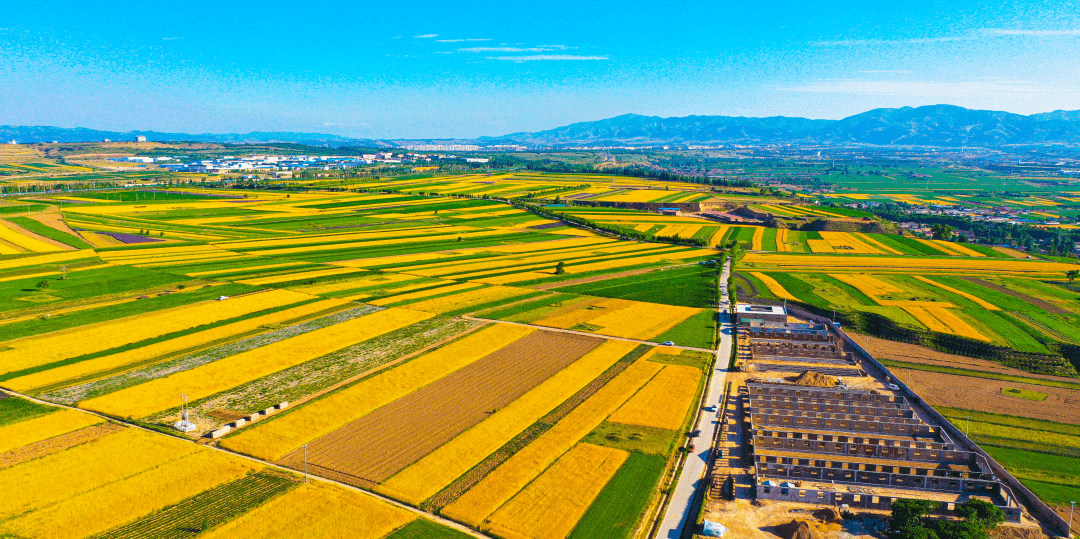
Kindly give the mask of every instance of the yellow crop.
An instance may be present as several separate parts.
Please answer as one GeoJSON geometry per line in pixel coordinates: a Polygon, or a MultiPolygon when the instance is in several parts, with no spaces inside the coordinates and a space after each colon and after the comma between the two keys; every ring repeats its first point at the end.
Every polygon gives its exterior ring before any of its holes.
{"type": "Polygon", "coordinates": [[[765,229],[764,227],[754,227],[754,234],[752,240],[751,249],[759,251],[763,250],[763,240],[765,229]]]}
{"type": "Polygon", "coordinates": [[[531,484],[492,515],[483,528],[507,539],[563,539],[570,533],[598,494],[618,470],[629,455],[626,451],[587,444],[580,444],[568,452],[531,484]]]}
{"type": "Polygon", "coordinates": [[[6,381],[6,387],[19,391],[42,387],[75,378],[124,366],[192,348],[256,330],[265,325],[275,324],[314,314],[335,307],[347,304],[344,300],[328,299],[237,322],[119,353],[55,368],[6,381]]]}
{"type": "Polygon", "coordinates": [[[863,242],[852,234],[841,232],[822,231],[820,234],[833,250],[838,253],[861,254],[881,254],[881,251],[863,242]]]}
{"type": "Polygon", "coordinates": [[[768,275],[760,272],[749,272],[749,274],[761,281],[775,297],[782,299],[797,300],[799,299],[790,293],[779,283],[775,279],[768,275]]]}
{"type": "Polygon", "coordinates": [[[613,312],[603,314],[593,319],[590,323],[603,327],[597,332],[618,337],[641,339],[650,339],[668,330],[701,311],[697,309],[684,307],[635,302],[635,305],[613,312]]]}
{"type": "Polygon", "coordinates": [[[79,494],[122,479],[193,453],[202,449],[197,445],[170,437],[135,429],[127,429],[69,449],[20,464],[0,471],[0,485],[18,487],[0,489],[0,521],[65,500],[79,494]]]}
{"type": "Polygon", "coordinates": [[[275,419],[271,418],[222,441],[221,446],[268,460],[276,460],[308,441],[329,433],[387,403],[397,399],[525,336],[535,330],[527,327],[505,324],[497,324],[335,393],[275,419]]]}
{"type": "Polygon", "coordinates": [[[417,518],[415,514],[382,501],[370,495],[319,482],[305,484],[254,509],[202,536],[206,539],[232,539],[240,537],[247,539],[274,539],[284,537],[302,538],[349,539],[376,539],[384,537],[417,518]]]}
{"type": "Polygon", "coordinates": [[[501,230],[482,230],[471,232],[452,233],[441,235],[436,235],[444,231],[438,231],[423,236],[344,243],[337,243],[257,251],[259,255],[271,256],[298,253],[305,253],[332,250],[341,250],[375,246],[404,244],[422,242],[431,242],[445,240],[452,240],[458,237],[473,238],[506,234],[501,230]]]}
{"type": "Polygon", "coordinates": [[[97,256],[94,250],[87,249],[76,251],[68,251],[52,254],[24,257],[0,261],[0,270],[46,264],[51,264],[89,258],[97,256]]]}
{"type": "Polygon", "coordinates": [[[208,276],[216,275],[226,273],[230,273],[242,271],[267,270],[277,268],[282,268],[292,266],[308,264],[305,262],[285,262],[283,263],[279,263],[245,267],[243,268],[234,268],[187,273],[186,275],[193,277],[208,276]]]}
{"type": "Polygon", "coordinates": [[[624,341],[607,341],[507,406],[388,480],[376,490],[414,504],[432,496],[571,396],[632,350],[637,344],[624,341]]]}
{"type": "Polygon", "coordinates": [[[1001,310],[999,307],[980,298],[974,295],[948,286],[922,276],[913,275],[914,278],[931,285],[936,288],[944,290],[966,298],[976,303],[987,310],[992,310],[996,311],[1001,310]]]}
{"type": "MultiPolygon", "coordinates": [[[[476,283],[465,282],[463,283],[456,283],[453,281],[441,281],[448,286],[437,287],[409,293],[380,298],[369,302],[374,305],[385,305],[413,299],[423,298],[463,290],[478,288],[482,286],[476,283]]],[[[430,286],[429,282],[426,286],[430,286]]]]}
{"type": "Polygon", "coordinates": [[[386,273],[364,272],[341,281],[309,285],[293,286],[289,288],[293,290],[316,295],[339,291],[376,286],[384,286],[388,288],[394,283],[415,280],[413,276],[394,273],[386,273]]]}
{"type": "MultiPolygon", "coordinates": [[[[635,266],[665,261],[677,262],[685,259],[716,255],[715,251],[704,249],[687,249],[685,250],[674,250],[658,254],[632,257],[575,265],[566,267],[566,273],[571,274],[582,273],[628,266],[635,266]]],[[[477,281],[492,284],[506,284],[521,281],[547,277],[551,277],[551,272],[540,272],[526,271],[521,273],[476,279],[477,281]]]]}
{"type": "Polygon", "coordinates": [[[846,274],[830,274],[830,276],[848,284],[854,287],[864,294],[876,300],[876,296],[898,293],[904,293],[902,289],[877,279],[868,275],[846,274]]]}
{"type": "MultiPolygon", "coordinates": [[[[118,481],[109,483],[23,515],[0,524],[0,530],[20,536],[47,539],[76,539],[90,536],[129,522],[207,490],[239,478],[245,474],[262,467],[254,463],[207,449],[196,452],[162,464],[118,481]]],[[[126,457],[123,451],[109,457],[120,460],[126,457]]]]}
{"type": "Polygon", "coordinates": [[[789,252],[791,251],[790,247],[787,242],[788,238],[788,229],[781,228],[777,230],[776,240],[777,250],[779,252],[789,252]]]}
{"type": "Polygon", "coordinates": [[[71,432],[86,427],[102,423],[105,421],[96,416],[71,410],[63,410],[40,417],[19,422],[0,428],[0,454],[25,445],[71,432]]]}
{"type": "Polygon", "coordinates": [[[236,250],[245,250],[263,247],[282,246],[297,246],[316,243],[341,243],[346,241],[370,238],[390,238],[402,236],[414,236],[426,233],[444,233],[474,231],[478,229],[471,227],[444,226],[413,227],[391,230],[382,230],[370,232],[327,234],[322,234],[299,236],[291,236],[277,239],[243,240],[215,242],[215,246],[236,250]]]}
{"type": "Polygon", "coordinates": [[[605,418],[616,411],[628,399],[660,371],[663,365],[641,359],[630,366],[533,442],[515,454],[460,497],[441,511],[446,516],[475,527],[535,478],[586,435],[600,425],[605,418]]]}
{"type": "Polygon", "coordinates": [[[834,253],[835,251],[829,242],[825,240],[807,239],[806,242],[812,253],[834,253]]]}
{"type": "Polygon", "coordinates": [[[437,262],[420,266],[414,266],[401,271],[411,274],[433,277],[452,275],[459,279],[488,273],[501,268],[511,268],[522,271],[539,267],[551,267],[550,262],[561,261],[568,263],[588,260],[595,257],[620,253],[636,252],[657,248],[668,247],[663,245],[644,246],[637,244],[624,243],[618,244],[582,245],[558,248],[543,245],[534,247],[538,251],[522,253],[513,253],[503,256],[482,259],[478,262],[474,260],[443,262],[437,262]]]}
{"type": "Polygon", "coordinates": [[[448,296],[408,304],[407,308],[419,311],[440,314],[523,295],[533,291],[525,289],[499,286],[489,286],[475,290],[470,290],[448,296]]]}
{"type": "Polygon", "coordinates": [[[23,233],[16,229],[18,226],[0,219],[0,239],[32,252],[52,252],[65,250],[57,246],[37,238],[33,233],[23,233]]]}
{"type": "Polygon", "coordinates": [[[986,272],[997,274],[1014,274],[1043,275],[1057,277],[1076,266],[1072,264],[1014,259],[966,258],[945,259],[941,258],[895,257],[868,257],[825,256],[808,254],[748,253],[741,259],[744,266],[750,264],[774,266],[778,269],[792,271],[820,269],[885,272],[893,271],[908,274],[915,268],[921,272],[954,273],[986,272]]]}
{"type": "Polygon", "coordinates": [[[118,320],[83,326],[69,330],[16,340],[5,343],[11,349],[0,352],[0,372],[11,372],[86,354],[105,350],[178,331],[243,315],[261,310],[295,303],[314,298],[308,295],[284,290],[273,290],[228,299],[224,301],[212,301],[168,309],[118,320]]]}
{"type": "Polygon", "coordinates": [[[932,240],[934,243],[954,252],[960,256],[979,257],[985,257],[985,254],[975,251],[959,243],[948,242],[939,240],[932,240]]]}
{"type": "Polygon", "coordinates": [[[79,407],[128,418],[138,418],[176,406],[180,395],[185,393],[192,400],[202,398],[310,360],[351,345],[429,318],[430,314],[400,309],[388,309],[297,336],[219,360],[199,367],[81,402],[79,407]]]}
{"type": "Polygon", "coordinates": [[[992,341],[991,339],[981,334],[966,322],[951,312],[947,308],[927,306],[905,306],[902,308],[932,331],[958,335],[986,342],[992,341]]]}
{"type": "Polygon", "coordinates": [[[865,233],[854,233],[852,235],[860,239],[868,245],[886,254],[901,255],[905,254],[900,251],[888,246],[865,233]]]}
{"type": "Polygon", "coordinates": [[[242,284],[253,285],[261,285],[278,283],[304,279],[311,279],[321,277],[331,276],[346,273],[352,273],[358,271],[354,268],[340,267],[331,267],[333,268],[270,276],[236,281],[242,284]]]}
{"type": "Polygon", "coordinates": [[[695,399],[701,374],[700,370],[693,367],[677,365],[668,365],[643,388],[610,417],[610,421],[619,423],[672,430],[676,430],[682,425],[688,410],[695,399]]]}

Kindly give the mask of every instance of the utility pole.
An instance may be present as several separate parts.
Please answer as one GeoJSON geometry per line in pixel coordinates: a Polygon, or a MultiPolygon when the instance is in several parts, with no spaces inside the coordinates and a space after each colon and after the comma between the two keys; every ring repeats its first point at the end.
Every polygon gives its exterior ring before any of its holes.
{"type": "Polygon", "coordinates": [[[1068,536],[1071,538],[1072,534],[1073,510],[1076,502],[1071,500],[1070,505],[1070,513],[1068,531],[1068,536]]]}

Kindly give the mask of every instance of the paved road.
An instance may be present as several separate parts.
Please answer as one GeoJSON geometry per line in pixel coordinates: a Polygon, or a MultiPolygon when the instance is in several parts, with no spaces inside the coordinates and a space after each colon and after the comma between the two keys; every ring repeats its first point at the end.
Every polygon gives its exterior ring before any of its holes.
{"type": "MultiPolygon", "coordinates": [[[[596,333],[565,329],[546,326],[481,318],[476,318],[469,316],[461,316],[461,318],[484,322],[490,322],[531,327],[536,329],[555,332],[602,338],[608,340],[616,340],[656,346],[658,343],[654,341],[647,341],[627,338],[617,337],[596,333]]],[[[714,350],[694,347],[680,346],[676,343],[673,347],[679,349],[697,351],[709,353],[714,353],[714,350]]],[[[725,366],[727,360],[725,358],[725,366]]]]}
{"type": "MultiPolygon", "coordinates": [[[[693,525],[698,506],[696,502],[707,487],[704,475],[713,449],[711,443],[718,427],[717,412],[701,409],[699,423],[700,437],[695,441],[696,450],[684,460],[681,474],[670,498],[665,515],[655,536],[659,539],[676,539],[682,536],[685,525],[693,525]]],[[[721,327],[721,339],[716,354],[715,366],[707,392],[706,406],[718,405],[722,397],[732,343],[733,328],[729,316],[728,280],[731,268],[730,260],[721,274],[719,307],[721,327]]]]}

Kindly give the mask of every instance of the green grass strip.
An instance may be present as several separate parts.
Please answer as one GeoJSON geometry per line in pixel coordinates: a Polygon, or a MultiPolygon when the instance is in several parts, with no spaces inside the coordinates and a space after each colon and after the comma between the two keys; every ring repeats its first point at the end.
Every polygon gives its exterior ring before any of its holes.
{"type": "Polygon", "coordinates": [[[75,236],[61,231],[48,226],[28,217],[13,217],[8,219],[26,230],[64,244],[81,249],[90,249],[94,246],[75,236]]]}
{"type": "Polygon", "coordinates": [[[470,539],[472,536],[434,522],[424,518],[418,518],[401,528],[387,536],[383,539],[470,539]]]}
{"type": "Polygon", "coordinates": [[[59,410],[59,408],[43,405],[17,397],[8,397],[4,398],[0,398],[0,427],[46,415],[59,410]]]}

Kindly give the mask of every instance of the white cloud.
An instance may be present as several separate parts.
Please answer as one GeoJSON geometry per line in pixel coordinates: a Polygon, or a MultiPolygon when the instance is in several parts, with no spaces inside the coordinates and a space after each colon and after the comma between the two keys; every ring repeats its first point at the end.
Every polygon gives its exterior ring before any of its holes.
{"type": "Polygon", "coordinates": [[[413,37],[416,38],[424,39],[437,37],[440,34],[425,34],[421,35],[417,35],[413,37]]]}
{"type": "Polygon", "coordinates": [[[593,60],[609,60],[609,56],[592,56],[570,55],[529,55],[525,56],[489,56],[485,59],[495,60],[520,62],[533,61],[570,61],[593,60]]]}
{"type": "Polygon", "coordinates": [[[904,70],[863,70],[858,73],[871,74],[910,74],[912,71],[904,70]]]}
{"type": "Polygon", "coordinates": [[[162,40],[169,41],[185,39],[182,37],[163,37],[162,40]]]}
{"type": "Polygon", "coordinates": [[[450,43],[473,42],[480,42],[491,41],[491,38],[467,38],[463,39],[440,39],[434,41],[444,43],[450,43]]]}

